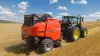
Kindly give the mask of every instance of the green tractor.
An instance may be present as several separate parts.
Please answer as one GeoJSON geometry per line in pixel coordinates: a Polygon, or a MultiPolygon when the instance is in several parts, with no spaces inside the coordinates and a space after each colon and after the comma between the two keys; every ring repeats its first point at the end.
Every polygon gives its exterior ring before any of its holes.
{"type": "Polygon", "coordinates": [[[83,17],[77,16],[63,16],[62,19],[62,24],[61,22],[62,29],[62,33],[63,39],[69,42],[72,42],[78,40],[79,38],[83,38],[87,36],[88,33],[87,28],[86,28],[82,26],[82,22],[84,21],[83,17]]]}

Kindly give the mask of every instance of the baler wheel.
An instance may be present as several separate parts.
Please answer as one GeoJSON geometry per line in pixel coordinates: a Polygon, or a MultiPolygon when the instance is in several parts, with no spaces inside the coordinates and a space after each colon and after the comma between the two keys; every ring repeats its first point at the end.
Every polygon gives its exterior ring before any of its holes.
{"type": "Polygon", "coordinates": [[[33,37],[27,37],[26,40],[26,44],[29,50],[30,48],[30,50],[33,49],[34,45],[33,47],[34,43],[33,45],[33,37]]]}
{"type": "Polygon", "coordinates": [[[44,53],[49,51],[53,49],[53,45],[54,45],[52,40],[48,38],[44,39],[40,42],[40,44],[39,48],[40,52],[44,53]]]}

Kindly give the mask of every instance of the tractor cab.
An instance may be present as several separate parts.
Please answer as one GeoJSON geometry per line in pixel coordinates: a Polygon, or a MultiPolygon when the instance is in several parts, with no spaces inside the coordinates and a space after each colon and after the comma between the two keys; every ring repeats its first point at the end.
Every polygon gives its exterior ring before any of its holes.
{"type": "Polygon", "coordinates": [[[81,25],[81,24],[83,21],[83,17],[75,16],[63,16],[62,19],[62,24],[68,25],[73,24],[81,25]]]}

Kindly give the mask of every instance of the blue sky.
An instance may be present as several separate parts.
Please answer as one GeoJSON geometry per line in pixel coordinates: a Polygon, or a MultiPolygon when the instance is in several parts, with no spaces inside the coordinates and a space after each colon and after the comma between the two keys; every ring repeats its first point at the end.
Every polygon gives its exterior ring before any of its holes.
{"type": "Polygon", "coordinates": [[[0,8],[1,6],[0,11],[1,11],[0,14],[0,18],[6,20],[6,19],[8,20],[17,21],[21,21],[19,22],[23,21],[23,15],[26,14],[39,13],[37,14],[48,13],[52,15],[52,16],[57,18],[61,18],[61,16],[66,15],[79,15],[79,14],[83,16],[84,16],[85,20],[88,21],[92,21],[98,19],[100,19],[100,5],[99,7],[100,3],[100,0],[8,0],[10,1],[6,0],[0,0],[0,8]]]}

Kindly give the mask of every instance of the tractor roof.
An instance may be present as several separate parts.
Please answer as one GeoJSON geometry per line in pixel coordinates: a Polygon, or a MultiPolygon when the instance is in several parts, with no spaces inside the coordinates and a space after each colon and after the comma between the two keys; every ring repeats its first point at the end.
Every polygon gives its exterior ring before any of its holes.
{"type": "Polygon", "coordinates": [[[63,18],[82,18],[84,17],[78,16],[63,16],[63,18]]]}
{"type": "Polygon", "coordinates": [[[77,18],[77,16],[62,16],[65,18],[77,18]]]}

